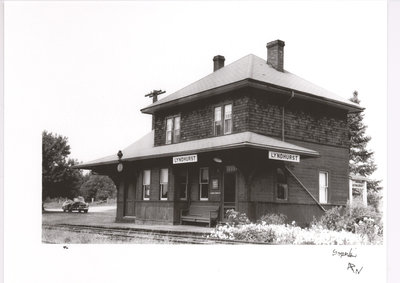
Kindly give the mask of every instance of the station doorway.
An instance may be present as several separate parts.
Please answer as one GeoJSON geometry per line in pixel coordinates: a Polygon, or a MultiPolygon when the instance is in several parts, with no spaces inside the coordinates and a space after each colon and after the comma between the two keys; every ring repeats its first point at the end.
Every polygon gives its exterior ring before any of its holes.
{"type": "Polygon", "coordinates": [[[226,211],[230,209],[234,209],[237,210],[236,205],[236,171],[237,171],[235,166],[227,166],[223,177],[223,210],[222,208],[223,214],[223,219],[225,219],[226,211]]]}

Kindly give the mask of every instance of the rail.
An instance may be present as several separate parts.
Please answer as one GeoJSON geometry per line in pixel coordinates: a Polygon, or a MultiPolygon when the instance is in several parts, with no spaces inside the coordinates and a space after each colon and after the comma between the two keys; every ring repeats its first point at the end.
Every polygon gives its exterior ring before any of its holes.
{"type": "MultiPolygon", "coordinates": [[[[202,233],[192,234],[187,232],[165,231],[153,231],[136,229],[126,228],[113,228],[98,226],[63,224],[43,224],[41,228],[46,229],[66,231],[78,233],[88,233],[102,235],[117,238],[149,239],[149,237],[156,242],[164,243],[167,241],[172,244],[226,244],[230,245],[241,244],[266,244],[268,243],[252,242],[208,238],[206,233],[202,233]]],[[[47,240],[46,243],[50,243],[47,240]]]]}

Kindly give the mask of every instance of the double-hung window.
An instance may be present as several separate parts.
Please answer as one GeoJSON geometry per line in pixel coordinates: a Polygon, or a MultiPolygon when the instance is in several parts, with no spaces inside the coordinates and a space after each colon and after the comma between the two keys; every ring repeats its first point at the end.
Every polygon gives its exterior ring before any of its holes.
{"type": "Polygon", "coordinates": [[[322,171],[320,171],[319,174],[319,199],[320,203],[328,203],[328,172],[322,171]]]}
{"type": "Polygon", "coordinates": [[[220,105],[219,107],[215,107],[214,112],[214,134],[217,135],[221,135],[222,131],[222,108],[220,105]]]}
{"type": "Polygon", "coordinates": [[[176,143],[180,141],[180,116],[173,116],[175,117],[170,117],[166,119],[166,144],[176,143]]]}
{"type": "Polygon", "coordinates": [[[199,180],[200,194],[200,200],[208,200],[209,179],[209,172],[208,168],[204,167],[206,168],[200,168],[199,180]]]}
{"type": "Polygon", "coordinates": [[[223,106],[218,106],[214,108],[214,135],[228,134],[232,133],[232,104],[227,104],[223,106]]]}
{"type": "Polygon", "coordinates": [[[160,170],[160,200],[167,200],[168,198],[168,169],[166,168],[164,168],[160,170]]]}
{"type": "Polygon", "coordinates": [[[232,132],[232,104],[229,104],[224,106],[224,134],[228,134],[232,132]]]}
{"type": "Polygon", "coordinates": [[[145,170],[143,171],[142,190],[143,200],[149,200],[150,198],[150,181],[151,177],[150,170],[145,170]]]}

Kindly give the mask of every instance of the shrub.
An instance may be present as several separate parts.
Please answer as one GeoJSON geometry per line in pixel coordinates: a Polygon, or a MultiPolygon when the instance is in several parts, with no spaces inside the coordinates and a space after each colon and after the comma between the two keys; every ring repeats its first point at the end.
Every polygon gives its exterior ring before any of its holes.
{"type": "Polygon", "coordinates": [[[274,232],[272,228],[257,224],[250,224],[248,225],[243,225],[235,231],[234,230],[233,235],[236,240],[241,240],[255,242],[259,242],[272,243],[275,239],[276,237],[274,232]]]}
{"type": "Polygon", "coordinates": [[[319,226],[320,226],[326,229],[335,231],[339,231],[343,230],[346,226],[346,222],[342,214],[343,214],[343,208],[341,207],[332,207],[334,208],[328,210],[325,214],[321,216],[320,220],[313,223],[314,225],[319,226]]]}
{"type": "Polygon", "coordinates": [[[367,244],[371,243],[369,238],[361,235],[352,233],[347,231],[333,231],[325,229],[320,226],[313,226],[309,229],[302,229],[301,227],[289,225],[267,225],[264,223],[259,224],[244,224],[239,226],[219,225],[209,236],[209,238],[227,239],[234,240],[239,240],[251,242],[261,242],[273,244],[291,244],[324,245],[367,244]]]}
{"type": "Polygon", "coordinates": [[[372,207],[378,212],[382,211],[382,205],[383,207],[382,198],[383,198],[382,193],[381,191],[368,190],[367,197],[368,201],[368,205],[372,207]]]}
{"type": "Polygon", "coordinates": [[[232,226],[228,224],[226,225],[218,225],[214,230],[209,236],[211,238],[225,239],[234,240],[246,241],[251,242],[258,242],[271,243],[276,240],[276,235],[273,229],[267,225],[257,224],[244,224],[237,226],[232,226]]]}
{"type": "Polygon", "coordinates": [[[352,204],[345,207],[335,207],[329,210],[318,220],[314,219],[309,228],[303,228],[293,225],[285,224],[287,217],[281,214],[267,214],[260,218],[256,224],[251,223],[245,214],[230,209],[227,213],[228,222],[224,225],[218,225],[215,229],[208,237],[212,238],[238,240],[253,242],[260,242],[276,244],[297,244],[320,245],[340,245],[371,244],[383,244],[383,230],[381,222],[381,215],[371,207],[367,207],[357,200],[352,204]]]}
{"type": "Polygon", "coordinates": [[[286,223],[287,217],[286,215],[282,214],[269,213],[267,214],[262,216],[258,221],[258,223],[263,223],[263,222],[268,225],[271,224],[282,225],[286,223]]]}
{"type": "Polygon", "coordinates": [[[365,206],[360,199],[355,199],[351,205],[347,204],[347,207],[335,207],[329,210],[321,217],[319,221],[313,221],[312,225],[321,227],[333,231],[343,231],[343,230],[357,234],[364,238],[364,241],[374,244],[380,244],[383,240],[383,226],[381,222],[382,215],[371,206],[365,206]]]}
{"type": "Polygon", "coordinates": [[[321,226],[327,229],[335,231],[347,230],[348,231],[355,232],[355,225],[364,218],[368,218],[373,219],[375,223],[380,223],[381,216],[373,207],[369,206],[365,206],[360,199],[355,199],[351,205],[348,204],[344,207],[334,207],[326,212],[317,222],[314,218],[312,224],[314,225],[321,226]]]}
{"type": "Polygon", "coordinates": [[[226,212],[227,223],[230,225],[235,226],[239,225],[248,224],[250,223],[250,221],[245,213],[238,212],[233,209],[231,209],[226,212]]]}
{"type": "Polygon", "coordinates": [[[375,223],[374,219],[366,217],[365,217],[357,223],[354,224],[354,229],[356,234],[358,234],[364,238],[370,243],[375,244],[382,244],[383,240],[382,236],[383,236],[383,227],[375,223]]]}

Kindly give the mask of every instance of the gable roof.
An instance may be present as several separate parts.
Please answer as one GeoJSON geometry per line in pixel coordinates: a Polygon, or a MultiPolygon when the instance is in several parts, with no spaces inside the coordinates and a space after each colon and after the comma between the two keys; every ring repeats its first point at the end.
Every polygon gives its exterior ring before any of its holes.
{"type": "MultiPolygon", "coordinates": [[[[281,152],[298,154],[302,156],[313,157],[318,157],[319,153],[316,151],[285,142],[278,139],[250,132],[245,132],[196,140],[161,146],[154,146],[154,130],[121,151],[123,154],[122,161],[131,161],[180,155],[213,151],[236,148],[248,147],[269,150],[276,150],[281,152]]],[[[118,156],[115,154],[106,157],[87,162],[74,166],[75,168],[86,169],[90,169],[97,166],[118,163],[118,156]]]]}
{"type": "Polygon", "coordinates": [[[285,70],[281,72],[268,65],[266,60],[252,54],[246,56],[218,70],[195,82],[165,97],[141,110],[144,113],[153,113],[159,109],[178,102],[184,103],[193,99],[197,99],[223,91],[229,86],[233,87],[246,84],[251,81],[260,83],[267,86],[290,92],[293,91],[304,98],[325,102],[346,109],[351,112],[363,111],[363,108],[356,104],[293,74],[285,70]]]}

